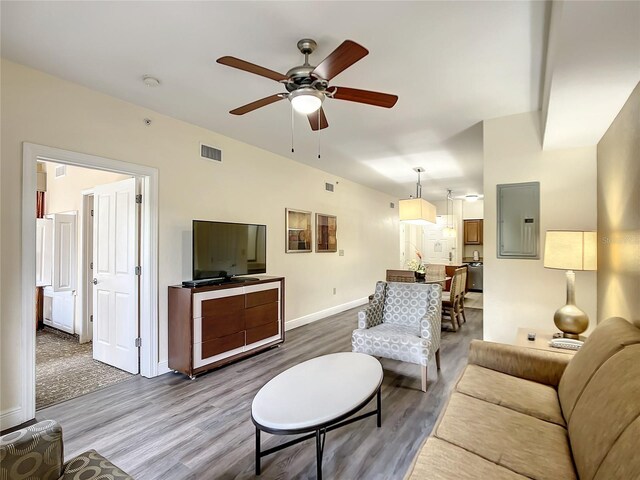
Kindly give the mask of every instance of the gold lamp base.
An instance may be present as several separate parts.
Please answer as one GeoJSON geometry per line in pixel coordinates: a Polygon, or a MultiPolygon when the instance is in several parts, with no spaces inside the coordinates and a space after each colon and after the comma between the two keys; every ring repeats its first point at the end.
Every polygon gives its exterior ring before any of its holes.
{"type": "Polygon", "coordinates": [[[563,338],[579,339],[580,334],[587,330],[589,324],[589,320],[587,314],[574,305],[567,304],[556,311],[554,315],[554,322],[557,328],[563,332],[563,338]]]}
{"type": "Polygon", "coordinates": [[[589,323],[588,315],[575,305],[575,274],[572,270],[566,271],[567,281],[567,304],[557,310],[554,315],[554,322],[557,328],[563,332],[563,338],[579,339],[580,334],[587,330],[589,323]]]}

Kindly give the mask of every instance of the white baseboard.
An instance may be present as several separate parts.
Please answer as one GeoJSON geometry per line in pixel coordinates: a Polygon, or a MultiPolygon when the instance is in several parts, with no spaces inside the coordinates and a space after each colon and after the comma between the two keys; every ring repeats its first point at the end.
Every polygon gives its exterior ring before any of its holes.
{"type": "Polygon", "coordinates": [[[14,407],[14,408],[4,411],[0,414],[0,430],[5,430],[16,426],[21,424],[25,422],[23,409],[20,407],[14,407]]]}
{"type": "Polygon", "coordinates": [[[368,297],[366,297],[326,309],[285,322],[285,332],[302,326],[342,312],[368,303],[368,297]]]}
{"type": "Polygon", "coordinates": [[[166,373],[172,372],[172,371],[168,366],[168,360],[160,362],[159,361],[157,368],[157,375],[162,375],[166,373]]]}

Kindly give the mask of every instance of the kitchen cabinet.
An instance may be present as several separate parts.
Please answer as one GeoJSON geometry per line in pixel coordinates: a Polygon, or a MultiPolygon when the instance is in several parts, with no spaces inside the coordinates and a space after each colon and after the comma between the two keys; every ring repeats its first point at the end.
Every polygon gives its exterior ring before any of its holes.
{"type": "Polygon", "coordinates": [[[483,245],[483,219],[474,219],[472,220],[464,220],[464,245],[483,245]]]}

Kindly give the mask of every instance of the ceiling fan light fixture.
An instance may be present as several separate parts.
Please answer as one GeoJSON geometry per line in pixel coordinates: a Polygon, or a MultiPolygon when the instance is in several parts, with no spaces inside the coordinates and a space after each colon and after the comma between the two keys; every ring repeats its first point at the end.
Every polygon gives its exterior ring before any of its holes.
{"type": "Polygon", "coordinates": [[[289,94],[289,99],[295,111],[302,114],[307,115],[317,111],[317,110],[321,108],[324,98],[324,94],[310,87],[303,87],[294,91],[289,94]]]}

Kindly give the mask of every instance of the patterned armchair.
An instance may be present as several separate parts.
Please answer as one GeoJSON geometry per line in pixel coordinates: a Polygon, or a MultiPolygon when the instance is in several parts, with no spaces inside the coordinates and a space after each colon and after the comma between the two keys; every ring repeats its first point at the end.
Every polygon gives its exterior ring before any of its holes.
{"type": "Polygon", "coordinates": [[[358,328],[352,332],[352,351],[403,361],[420,365],[422,374],[422,390],[426,391],[428,361],[435,356],[437,368],[440,369],[440,358],[439,354],[441,326],[441,286],[437,284],[399,283],[378,281],[372,300],[366,309],[358,313],[358,328]]]}
{"type": "Polygon", "coordinates": [[[0,438],[0,479],[12,479],[23,478],[45,480],[85,479],[94,478],[118,480],[134,480],[131,476],[125,473],[94,450],[90,450],[77,456],[65,464],[63,462],[63,452],[62,429],[58,423],[52,420],[47,420],[5,435],[0,438]]]}

